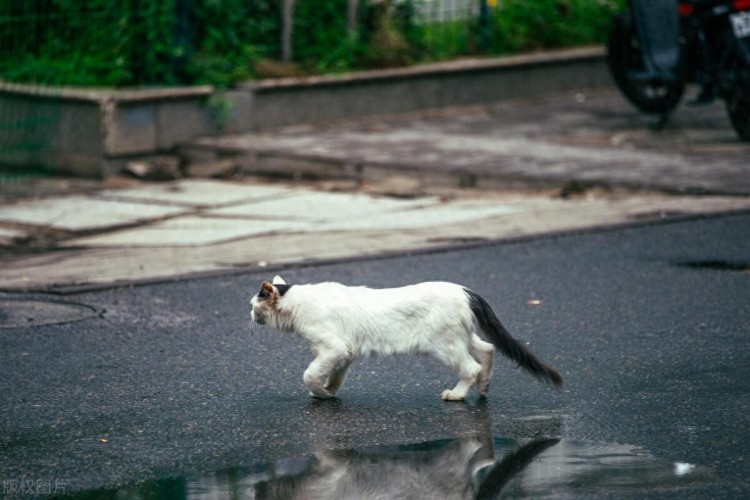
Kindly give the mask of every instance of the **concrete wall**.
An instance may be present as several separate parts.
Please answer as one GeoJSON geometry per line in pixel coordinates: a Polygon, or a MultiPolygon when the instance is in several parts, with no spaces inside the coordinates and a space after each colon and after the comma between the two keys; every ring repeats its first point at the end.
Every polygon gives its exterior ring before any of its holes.
{"type": "Polygon", "coordinates": [[[83,176],[97,175],[100,167],[97,159],[102,156],[101,128],[99,107],[96,103],[74,100],[63,100],[59,96],[23,91],[27,89],[15,89],[9,92],[0,92],[0,125],[5,126],[0,132],[0,162],[18,166],[32,165],[49,166],[65,171],[69,170],[83,176]]]}
{"type": "Polygon", "coordinates": [[[456,61],[391,70],[360,72],[337,76],[285,79],[246,84],[229,95],[236,107],[227,124],[227,131],[236,132],[354,117],[411,112],[434,108],[482,103],[574,89],[599,87],[611,84],[602,51],[599,47],[513,57],[456,61]]]}
{"type": "Polygon", "coordinates": [[[25,140],[0,132],[0,163],[20,166],[32,164],[50,167],[60,172],[89,177],[103,177],[116,173],[128,159],[145,155],[155,155],[173,150],[179,142],[217,131],[206,103],[214,90],[209,86],[202,87],[133,91],[95,90],[48,88],[0,83],[0,120],[16,121],[26,119],[30,122],[23,133],[36,135],[39,141],[25,140]],[[11,109],[18,116],[10,117],[1,111],[11,109]],[[34,126],[35,120],[43,125],[34,126]]]}
{"type": "Polygon", "coordinates": [[[0,130],[0,161],[14,164],[41,163],[75,175],[103,177],[117,173],[127,160],[172,152],[179,145],[202,135],[251,132],[281,126],[377,115],[402,113],[449,106],[474,104],[562,91],[611,85],[602,49],[598,47],[503,58],[466,60],[387,70],[350,73],[345,75],[272,80],[243,84],[232,90],[215,96],[210,86],[129,91],[65,89],[44,89],[0,82],[0,121],[2,108],[21,104],[30,110],[59,105],[59,116],[47,148],[4,150],[3,137],[0,130]],[[223,107],[228,111],[225,117],[217,111],[223,107]],[[208,104],[214,95],[215,105],[208,104]]]}

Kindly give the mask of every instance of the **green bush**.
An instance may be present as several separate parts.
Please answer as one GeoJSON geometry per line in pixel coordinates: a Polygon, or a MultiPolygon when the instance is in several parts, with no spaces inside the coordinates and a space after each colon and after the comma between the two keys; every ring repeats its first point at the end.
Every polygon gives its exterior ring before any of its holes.
{"type": "Polygon", "coordinates": [[[177,83],[172,63],[175,48],[172,36],[174,29],[174,0],[132,0],[117,2],[106,0],[91,0],[84,2],[77,0],[26,0],[22,2],[2,0],[0,4],[0,41],[6,42],[0,52],[0,65],[2,77],[10,80],[69,85],[93,85],[114,86],[152,84],[167,85],[177,83]]]}
{"type": "Polygon", "coordinates": [[[80,2],[61,0],[44,1],[40,0],[28,0],[21,2],[2,0],[0,4],[0,74],[2,78],[15,81],[78,85],[120,85],[132,81],[131,55],[128,51],[128,41],[131,36],[133,22],[127,12],[115,7],[106,0],[92,0],[86,3],[84,8],[80,2]]]}
{"type": "Polygon", "coordinates": [[[226,87],[236,82],[253,78],[255,62],[263,58],[275,58],[279,56],[278,42],[281,30],[281,15],[280,2],[272,0],[192,0],[189,20],[192,50],[186,48],[184,81],[191,83],[208,83],[222,87],[226,87]]]}
{"type": "Polygon", "coordinates": [[[497,54],[513,53],[548,48],[555,48],[597,43],[603,43],[606,38],[612,16],[623,8],[625,0],[536,0],[532,2],[524,0],[501,0],[498,8],[492,10],[493,23],[491,52],[497,54]]]}
{"type": "Polygon", "coordinates": [[[304,1],[295,1],[293,49],[294,59],[303,65],[307,69],[320,73],[346,71],[354,68],[360,51],[358,40],[347,32],[347,0],[328,0],[324,2],[304,1]]]}
{"type": "Polygon", "coordinates": [[[118,86],[169,85],[192,83],[211,83],[223,86],[252,77],[253,62],[259,57],[274,57],[280,28],[278,2],[271,0],[183,0],[184,14],[178,11],[179,0],[123,0],[116,2],[109,0],[0,0],[0,77],[8,80],[49,84],[118,86]]]}
{"type": "MultiPolygon", "coordinates": [[[[0,0],[0,78],[11,81],[84,86],[144,86],[206,83],[224,87],[256,77],[258,64],[280,58],[282,0],[0,0]]],[[[325,73],[447,59],[470,55],[491,55],[604,42],[612,14],[621,9],[625,0],[498,0],[498,7],[489,9],[484,26],[489,26],[487,36],[480,36],[480,19],[469,19],[438,22],[415,22],[415,6],[409,1],[385,0],[360,0],[357,30],[349,32],[346,19],[348,0],[295,1],[293,49],[295,66],[308,73],[325,73]]]]}

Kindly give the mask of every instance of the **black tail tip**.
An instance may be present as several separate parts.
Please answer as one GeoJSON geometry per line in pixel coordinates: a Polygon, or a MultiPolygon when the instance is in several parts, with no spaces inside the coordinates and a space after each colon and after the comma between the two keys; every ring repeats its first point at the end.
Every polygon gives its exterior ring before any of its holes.
{"type": "Polygon", "coordinates": [[[558,390],[562,390],[564,386],[563,380],[561,376],[557,371],[551,369],[548,373],[549,378],[546,380],[558,390]]]}
{"type": "Polygon", "coordinates": [[[541,363],[542,366],[539,367],[538,371],[535,371],[534,375],[541,381],[545,382],[550,385],[559,390],[563,390],[563,380],[560,374],[553,368],[545,364],[541,363]]]}

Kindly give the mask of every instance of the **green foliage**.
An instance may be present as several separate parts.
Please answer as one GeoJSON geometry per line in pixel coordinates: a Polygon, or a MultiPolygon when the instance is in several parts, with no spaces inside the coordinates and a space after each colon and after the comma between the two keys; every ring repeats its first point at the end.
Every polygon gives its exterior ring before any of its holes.
{"type": "Polygon", "coordinates": [[[423,60],[444,60],[462,55],[475,53],[477,45],[477,33],[475,24],[464,21],[448,21],[439,23],[427,24],[415,27],[412,31],[412,38],[414,45],[418,47],[423,60]]]}
{"type": "Polygon", "coordinates": [[[498,54],[511,53],[548,48],[555,48],[604,42],[610,25],[612,16],[623,8],[625,0],[536,0],[532,2],[524,0],[500,0],[498,8],[491,11],[494,27],[490,52],[498,54]]]}
{"type": "Polygon", "coordinates": [[[364,50],[362,56],[362,63],[368,67],[379,67],[400,66],[412,63],[418,60],[418,46],[414,44],[418,36],[413,19],[413,5],[409,3],[396,3],[390,0],[383,0],[370,6],[365,12],[367,21],[361,30],[364,50]]]}
{"type": "Polygon", "coordinates": [[[84,9],[70,0],[28,0],[21,2],[2,0],[0,4],[0,77],[16,81],[76,85],[118,85],[133,78],[128,64],[130,59],[124,42],[128,37],[128,18],[124,16],[106,0],[90,0],[84,9]]]}
{"type": "Polygon", "coordinates": [[[176,82],[171,66],[174,0],[161,0],[155,3],[148,0],[132,0],[120,2],[105,0],[26,0],[22,2],[0,0],[0,17],[4,22],[0,23],[0,38],[9,41],[4,50],[0,49],[0,58],[3,78],[48,84],[117,86],[140,84],[171,84],[176,82]]]}
{"type": "Polygon", "coordinates": [[[14,81],[81,86],[141,86],[210,83],[223,87],[252,76],[253,61],[262,56],[274,56],[280,28],[278,2],[269,0],[107,0],[0,0],[0,78],[14,81]]]}
{"type": "MultiPolygon", "coordinates": [[[[256,76],[256,63],[280,58],[282,0],[0,0],[0,80],[83,86],[142,86],[208,83],[224,88],[256,76]]],[[[350,31],[347,22],[348,0],[295,0],[293,39],[294,61],[307,72],[325,73],[447,59],[469,55],[491,55],[604,42],[612,15],[623,7],[625,0],[499,0],[482,26],[489,26],[488,36],[480,40],[480,22],[478,18],[418,21],[414,2],[398,0],[359,0],[357,27],[350,31]]]]}
{"type": "Polygon", "coordinates": [[[300,0],[295,3],[294,20],[293,52],[295,60],[300,62],[306,68],[318,73],[347,71],[353,69],[361,51],[361,46],[357,37],[347,32],[347,0],[308,1],[300,0]]]}
{"type": "Polygon", "coordinates": [[[280,37],[280,2],[272,0],[192,0],[190,18],[193,50],[186,55],[186,80],[192,83],[209,83],[224,88],[236,82],[252,78],[254,63],[260,59],[267,57],[278,57],[278,41],[280,37]]]}
{"type": "Polygon", "coordinates": [[[223,130],[225,127],[233,109],[233,104],[231,100],[227,98],[223,92],[216,92],[209,98],[208,107],[215,123],[219,130],[223,130]]]}

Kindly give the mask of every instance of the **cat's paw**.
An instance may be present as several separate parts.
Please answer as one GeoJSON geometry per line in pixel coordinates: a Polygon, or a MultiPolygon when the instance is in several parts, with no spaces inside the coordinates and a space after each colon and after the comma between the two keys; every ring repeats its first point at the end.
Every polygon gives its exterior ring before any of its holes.
{"type": "Polygon", "coordinates": [[[318,399],[329,399],[334,397],[334,394],[331,393],[327,391],[320,391],[312,392],[312,391],[309,393],[311,397],[318,399]]]}
{"type": "Polygon", "coordinates": [[[441,396],[442,400],[447,401],[460,401],[464,400],[464,395],[454,392],[450,390],[444,390],[441,396]]]}
{"type": "Polygon", "coordinates": [[[333,396],[338,390],[339,389],[341,384],[339,383],[334,383],[328,382],[323,388],[333,396]]]}

